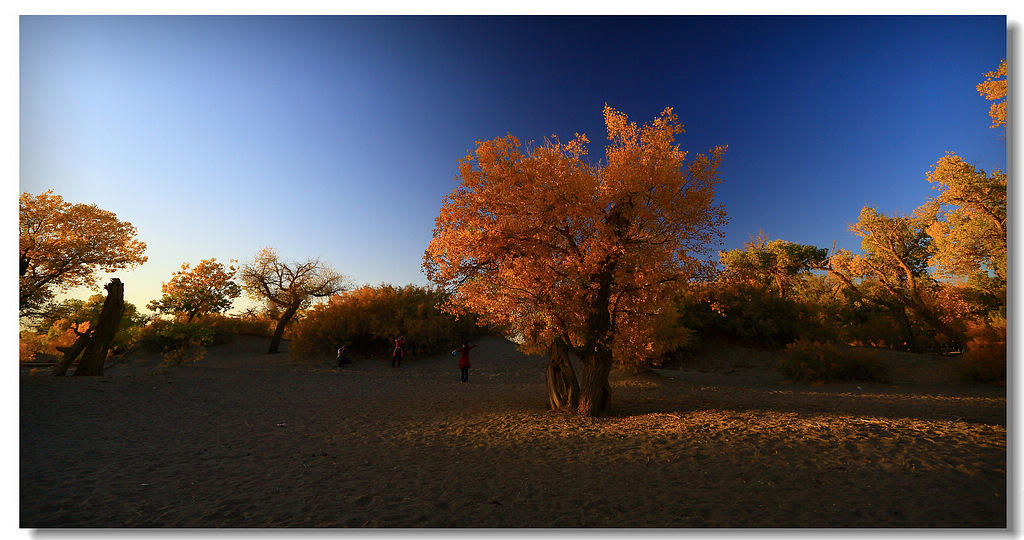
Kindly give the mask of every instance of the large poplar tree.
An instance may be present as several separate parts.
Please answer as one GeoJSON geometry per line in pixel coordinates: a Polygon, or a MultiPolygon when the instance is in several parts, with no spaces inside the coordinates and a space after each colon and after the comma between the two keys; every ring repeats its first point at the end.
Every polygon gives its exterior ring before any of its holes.
{"type": "MultiPolygon", "coordinates": [[[[726,147],[720,146],[690,160],[674,141],[683,128],[670,108],[648,124],[639,126],[608,106],[603,110],[609,142],[599,165],[587,162],[586,135],[578,135],[566,144],[553,140],[535,148],[524,148],[513,135],[477,143],[476,149],[459,162],[458,187],[444,200],[423,265],[429,279],[452,291],[451,309],[478,313],[485,322],[504,325],[523,335],[528,349],[560,351],[575,354],[583,365],[577,398],[573,390],[566,406],[590,417],[610,411],[609,374],[615,359],[622,364],[636,363],[673,345],[666,339],[659,339],[657,324],[665,315],[673,287],[714,270],[710,255],[722,236],[721,228],[727,220],[723,206],[714,202],[715,187],[720,181],[716,171],[726,147]]],[[[549,388],[573,386],[549,383],[549,388]]]]}

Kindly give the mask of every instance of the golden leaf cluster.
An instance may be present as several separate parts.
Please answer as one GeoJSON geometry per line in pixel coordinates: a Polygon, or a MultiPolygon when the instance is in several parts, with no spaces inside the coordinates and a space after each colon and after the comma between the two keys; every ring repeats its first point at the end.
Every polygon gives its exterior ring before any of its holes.
{"type": "Polygon", "coordinates": [[[985,73],[986,79],[984,82],[978,84],[976,88],[980,95],[993,102],[990,108],[989,114],[992,119],[992,124],[990,127],[994,128],[1006,124],[1006,103],[1007,81],[1007,71],[1006,60],[1002,59],[997,70],[985,73]]]}
{"type": "Polygon", "coordinates": [[[587,137],[578,134],[566,144],[554,138],[529,151],[512,135],[481,142],[458,165],[458,187],[444,200],[423,265],[430,280],[454,291],[451,309],[476,312],[493,324],[504,325],[525,336],[527,348],[542,349],[558,337],[577,350],[618,345],[622,355],[654,353],[666,342],[656,340],[655,321],[666,312],[671,286],[714,271],[709,256],[727,220],[723,206],[714,204],[714,188],[720,181],[716,170],[726,149],[723,145],[689,161],[675,142],[675,135],[684,131],[670,108],[649,124],[638,126],[620,112],[607,106],[603,112],[608,133],[604,161],[598,165],[585,162],[587,137]],[[605,315],[611,324],[597,323],[605,315]]]}

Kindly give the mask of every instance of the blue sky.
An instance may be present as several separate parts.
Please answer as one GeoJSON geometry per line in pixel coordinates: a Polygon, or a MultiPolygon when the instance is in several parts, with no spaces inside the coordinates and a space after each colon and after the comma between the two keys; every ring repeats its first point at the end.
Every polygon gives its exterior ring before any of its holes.
{"type": "Polygon", "coordinates": [[[847,229],[865,204],[887,213],[910,213],[932,194],[925,173],[949,150],[989,171],[1007,168],[1007,147],[987,115],[989,104],[974,88],[1007,54],[1007,19],[1002,16],[735,16],[453,17],[21,16],[20,21],[20,190],[37,194],[50,188],[70,202],[94,203],[136,226],[150,258],[138,271],[116,273],[126,284],[126,299],[142,310],[184,261],[248,259],[262,246],[273,246],[286,259],[322,258],[358,284],[428,284],[419,267],[443,198],[455,188],[456,162],[478,142],[510,133],[525,141],[587,133],[593,156],[601,156],[604,143],[603,106],[607,103],[639,123],[672,106],[687,130],[677,141],[694,154],[727,143],[717,196],[731,218],[721,250],[737,248],[761,229],[774,239],[859,251],[859,242],[847,229]]]}

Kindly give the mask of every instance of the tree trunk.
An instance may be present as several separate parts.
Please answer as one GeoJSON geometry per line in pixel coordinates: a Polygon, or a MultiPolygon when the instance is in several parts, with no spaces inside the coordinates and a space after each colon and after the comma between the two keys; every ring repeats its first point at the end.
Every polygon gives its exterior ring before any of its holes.
{"type": "Polygon", "coordinates": [[[563,409],[574,410],[578,407],[580,390],[578,381],[571,363],[566,346],[563,340],[559,338],[554,341],[549,348],[549,363],[546,374],[546,379],[550,408],[554,410],[563,409]]]}
{"type": "Polygon", "coordinates": [[[783,280],[782,276],[776,274],[772,274],[779,289],[779,294],[781,299],[786,299],[786,291],[783,280]]]}
{"type": "Polygon", "coordinates": [[[902,304],[897,306],[890,306],[890,310],[900,328],[907,346],[911,352],[918,353],[922,351],[918,344],[904,306],[902,304]]]}
{"type": "Polygon", "coordinates": [[[99,376],[103,374],[103,368],[109,349],[112,344],[124,311],[124,285],[115,277],[104,287],[108,292],[95,329],[92,333],[92,338],[86,346],[74,376],[99,376]]]}
{"type": "Polygon", "coordinates": [[[610,255],[603,271],[594,276],[594,282],[597,286],[591,305],[587,325],[587,335],[583,349],[577,351],[584,366],[580,383],[580,398],[577,410],[582,417],[602,416],[610,411],[610,389],[608,381],[613,359],[611,346],[614,332],[610,309],[611,286],[617,261],[610,255]]]}
{"type": "Polygon", "coordinates": [[[580,397],[577,411],[581,416],[590,417],[596,417],[603,416],[610,412],[611,394],[608,380],[612,363],[612,354],[610,349],[600,349],[588,358],[583,358],[583,370],[580,382],[580,397]]]}
{"type": "Polygon", "coordinates": [[[80,334],[71,347],[64,351],[64,354],[60,362],[53,368],[52,375],[57,376],[64,376],[77,356],[84,350],[90,340],[92,335],[92,331],[87,331],[83,334],[80,334]]]}
{"type": "Polygon", "coordinates": [[[279,351],[279,345],[283,338],[283,334],[286,326],[297,312],[301,304],[293,304],[286,309],[279,320],[269,346],[268,354],[277,354],[279,351]]]}
{"type": "Polygon", "coordinates": [[[909,308],[912,312],[923,320],[936,331],[943,334],[949,338],[951,343],[954,347],[959,348],[966,341],[961,334],[948,325],[937,316],[932,309],[930,309],[915,291],[911,296],[897,294],[893,291],[894,296],[902,303],[909,308]]]}

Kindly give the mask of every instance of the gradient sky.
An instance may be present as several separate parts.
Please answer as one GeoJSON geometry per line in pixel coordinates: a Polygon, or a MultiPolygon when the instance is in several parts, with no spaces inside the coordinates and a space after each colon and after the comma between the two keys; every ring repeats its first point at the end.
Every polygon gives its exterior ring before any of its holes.
{"type": "Polygon", "coordinates": [[[184,261],[248,259],[262,246],[274,246],[286,260],[320,257],[359,284],[428,284],[419,268],[444,196],[455,188],[456,162],[478,142],[511,133],[524,141],[588,134],[592,156],[604,155],[603,106],[607,103],[642,124],[672,106],[687,130],[677,141],[694,154],[727,143],[717,197],[731,218],[721,250],[737,248],[763,229],[771,238],[859,252],[859,241],[847,230],[865,204],[887,213],[910,213],[932,194],[925,174],[949,150],[988,171],[1006,169],[1007,151],[1001,129],[990,129],[989,104],[974,88],[1007,56],[1007,18],[1002,16],[785,16],[401,17],[21,16],[20,21],[20,190],[38,194],[50,188],[70,202],[94,203],[136,226],[150,260],[138,270],[115,274],[126,283],[126,299],[142,310],[184,261]]]}

